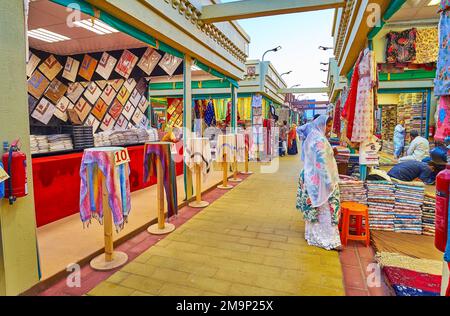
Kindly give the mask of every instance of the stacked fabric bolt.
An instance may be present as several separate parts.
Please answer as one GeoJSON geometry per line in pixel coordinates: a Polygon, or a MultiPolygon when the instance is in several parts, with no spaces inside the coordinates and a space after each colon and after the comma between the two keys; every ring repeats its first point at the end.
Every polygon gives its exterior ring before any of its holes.
{"type": "Polygon", "coordinates": [[[108,147],[112,145],[110,140],[108,136],[112,133],[109,131],[104,131],[106,132],[101,132],[94,135],[94,139],[95,147],[108,147]]]}
{"type": "Polygon", "coordinates": [[[435,236],[435,218],[436,200],[433,196],[426,195],[424,199],[424,203],[422,207],[422,226],[423,234],[429,236],[435,236]]]}
{"type": "Polygon", "coordinates": [[[383,152],[390,154],[393,154],[394,150],[394,146],[392,141],[387,141],[383,140],[383,152]]]}
{"type": "Polygon", "coordinates": [[[52,152],[68,150],[72,150],[73,148],[73,144],[72,139],[70,134],[54,134],[56,135],[51,135],[47,136],[49,147],[49,151],[52,152]]]}
{"type": "Polygon", "coordinates": [[[359,159],[359,155],[357,154],[350,154],[349,160],[349,164],[348,175],[355,177],[359,179],[360,177],[360,173],[359,166],[360,168],[359,159]]]}
{"type": "Polygon", "coordinates": [[[367,191],[364,185],[364,181],[342,179],[341,177],[339,184],[340,191],[341,197],[341,202],[356,202],[362,204],[367,205],[367,191]]]}
{"type": "Polygon", "coordinates": [[[335,146],[339,146],[340,144],[340,142],[339,138],[333,137],[332,136],[329,140],[330,144],[334,147],[335,146]]]}
{"type": "Polygon", "coordinates": [[[49,152],[50,149],[47,136],[45,135],[30,135],[30,139],[31,151],[32,154],[41,153],[45,153],[49,152]]]}
{"type": "Polygon", "coordinates": [[[158,141],[159,139],[158,130],[153,128],[149,129],[146,130],[146,131],[148,135],[148,141],[153,142],[158,141]]]}
{"type": "Polygon", "coordinates": [[[350,159],[350,151],[348,148],[340,146],[336,146],[338,147],[335,147],[337,151],[337,155],[335,157],[337,162],[340,163],[348,163],[350,159]]]}
{"type": "Polygon", "coordinates": [[[393,139],[395,126],[397,125],[397,107],[392,105],[383,105],[382,110],[382,137],[383,141],[392,141],[393,139]]]}
{"type": "Polygon", "coordinates": [[[367,188],[368,196],[367,201],[369,208],[369,216],[370,228],[375,230],[394,231],[394,222],[395,218],[394,214],[395,196],[395,189],[393,183],[386,181],[367,181],[367,188]]]}
{"type": "Polygon", "coordinates": [[[424,185],[421,183],[403,183],[395,183],[395,207],[394,211],[395,215],[395,232],[417,234],[422,234],[422,206],[424,202],[424,185]]]}

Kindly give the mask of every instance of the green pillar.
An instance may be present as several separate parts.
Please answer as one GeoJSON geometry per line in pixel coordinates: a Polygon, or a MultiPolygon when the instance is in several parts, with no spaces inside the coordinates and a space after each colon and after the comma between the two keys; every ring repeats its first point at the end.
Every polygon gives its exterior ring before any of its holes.
{"type": "Polygon", "coordinates": [[[35,214],[29,138],[29,120],[27,94],[26,69],[26,47],[24,24],[24,1],[0,1],[0,61],[0,74],[0,94],[2,98],[0,105],[0,142],[6,141],[10,143],[14,140],[19,138],[21,143],[21,149],[27,156],[28,195],[23,198],[19,198],[15,204],[10,206],[5,198],[0,201],[0,295],[18,295],[38,283],[38,270],[35,214]]]}

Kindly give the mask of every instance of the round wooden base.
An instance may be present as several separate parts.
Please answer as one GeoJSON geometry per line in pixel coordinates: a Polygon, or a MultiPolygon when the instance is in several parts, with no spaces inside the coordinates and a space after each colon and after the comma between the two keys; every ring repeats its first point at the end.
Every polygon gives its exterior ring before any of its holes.
{"type": "Polygon", "coordinates": [[[155,224],[149,227],[147,230],[150,234],[157,235],[164,235],[170,233],[175,230],[175,225],[169,223],[165,223],[165,225],[164,229],[159,229],[158,224],[155,224]]]}
{"type": "Polygon", "coordinates": [[[222,185],[218,185],[217,188],[220,189],[225,190],[229,190],[233,188],[235,186],[229,185],[226,186],[222,185]]]}
{"type": "Polygon", "coordinates": [[[251,175],[254,173],[252,172],[248,171],[250,172],[240,172],[240,174],[247,175],[251,175]]]}
{"type": "Polygon", "coordinates": [[[242,182],[243,180],[239,178],[232,178],[227,181],[234,182],[242,182]]]}
{"type": "Polygon", "coordinates": [[[193,201],[193,202],[188,203],[189,207],[198,208],[203,208],[209,206],[210,203],[206,201],[202,201],[198,202],[197,201],[193,201]]]}
{"type": "Polygon", "coordinates": [[[108,271],[119,267],[125,264],[128,260],[128,256],[126,253],[122,252],[114,251],[113,254],[113,260],[111,261],[106,261],[105,255],[104,253],[91,260],[90,265],[94,270],[104,271],[108,271]]]}

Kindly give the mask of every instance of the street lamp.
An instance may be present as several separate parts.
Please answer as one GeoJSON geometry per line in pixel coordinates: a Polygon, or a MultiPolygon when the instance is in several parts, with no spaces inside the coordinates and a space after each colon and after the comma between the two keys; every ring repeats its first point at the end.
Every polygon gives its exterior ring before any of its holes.
{"type": "Polygon", "coordinates": [[[322,69],[319,70],[323,72],[328,72],[328,70],[322,69]]]}
{"type": "Polygon", "coordinates": [[[282,77],[284,75],[290,75],[288,74],[292,73],[292,71],[288,71],[288,72],[283,73],[279,76],[282,77]]]}
{"type": "Polygon", "coordinates": [[[324,51],[333,49],[333,47],[329,47],[319,46],[320,51],[321,50],[325,50],[324,51]]]}
{"type": "Polygon", "coordinates": [[[320,64],[326,66],[330,64],[328,63],[321,62],[320,64]]]}
{"type": "Polygon", "coordinates": [[[264,61],[265,55],[269,52],[276,52],[282,49],[281,45],[280,47],[279,45],[278,47],[268,50],[264,53],[262,57],[262,61],[264,61]]]}
{"type": "Polygon", "coordinates": [[[297,84],[292,86],[291,85],[290,89],[301,86],[301,84],[297,84]]]}

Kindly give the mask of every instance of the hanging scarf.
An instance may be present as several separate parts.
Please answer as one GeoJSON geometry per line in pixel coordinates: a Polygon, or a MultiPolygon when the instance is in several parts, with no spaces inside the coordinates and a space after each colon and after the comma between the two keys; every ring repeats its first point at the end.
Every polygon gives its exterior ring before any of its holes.
{"type": "Polygon", "coordinates": [[[362,58],[364,54],[363,50],[359,56],[354,68],[351,80],[350,88],[346,102],[343,111],[342,115],[347,121],[347,132],[346,134],[348,139],[351,139],[352,137],[355,113],[356,101],[358,93],[359,71],[359,65],[362,58]]]}
{"type": "Polygon", "coordinates": [[[205,113],[204,118],[205,122],[208,127],[212,126],[216,126],[216,119],[215,115],[214,106],[212,101],[211,99],[208,103],[205,113]]]}
{"type": "Polygon", "coordinates": [[[186,145],[184,153],[185,158],[185,162],[188,168],[194,171],[196,165],[198,164],[201,166],[202,174],[202,180],[206,181],[207,176],[210,171],[211,159],[211,152],[210,143],[208,138],[188,138],[186,141],[186,145]]]}
{"type": "Polygon", "coordinates": [[[303,145],[305,148],[305,160],[304,164],[305,186],[311,201],[312,207],[318,208],[328,201],[332,194],[338,186],[339,178],[338,170],[333,151],[331,146],[326,138],[325,133],[328,116],[322,115],[311,123],[311,127],[306,129],[308,133],[303,145]]]}
{"type": "Polygon", "coordinates": [[[97,219],[102,225],[104,213],[102,200],[103,190],[102,181],[106,181],[105,185],[108,192],[108,201],[112,214],[114,223],[117,231],[121,230],[128,217],[131,207],[129,172],[129,168],[128,164],[123,164],[119,166],[114,166],[114,153],[123,148],[103,148],[100,150],[85,150],[82,160],[80,170],[81,183],[80,186],[80,216],[83,224],[88,226],[92,218],[97,219]]]}
{"type": "Polygon", "coordinates": [[[156,143],[146,144],[144,151],[144,180],[148,181],[151,176],[156,176],[156,160],[158,157],[161,161],[163,176],[163,184],[165,189],[168,208],[168,218],[178,214],[178,210],[177,189],[176,182],[175,164],[171,156],[171,143],[156,143]]]}

